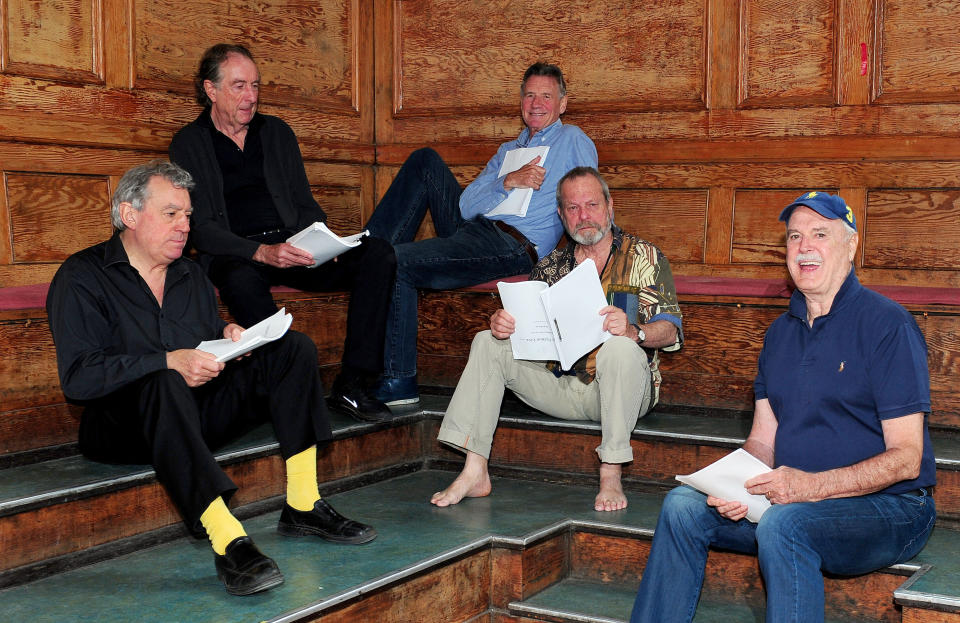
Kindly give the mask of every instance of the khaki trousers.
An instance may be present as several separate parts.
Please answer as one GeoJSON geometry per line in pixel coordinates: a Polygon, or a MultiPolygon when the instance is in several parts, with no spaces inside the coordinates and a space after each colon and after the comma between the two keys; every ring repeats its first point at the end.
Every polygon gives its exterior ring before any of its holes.
{"type": "Polygon", "coordinates": [[[597,358],[597,373],[594,382],[585,385],[575,376],[566,375],[558,378],[540,362],[514,360],[509,339],[497,340],[489,330],[477,333],[472,344],[469,359],[442,422],[438,437],[439,441],[489,457],[505,388],[510,388],[525,404],[559,419],[599,421],[601,425],[601,443],[596,449],[601,461],[607,463],[625,463],[634,459],[629,437],[638,419],[652,407],[651,373],[644,350],[627,337],[612,337],[600,348],[597,358]]]}

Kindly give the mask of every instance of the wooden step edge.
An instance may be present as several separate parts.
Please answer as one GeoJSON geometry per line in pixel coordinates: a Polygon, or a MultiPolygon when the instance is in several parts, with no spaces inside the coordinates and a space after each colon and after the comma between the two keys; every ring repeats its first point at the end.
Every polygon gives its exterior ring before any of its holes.
{"type": "Polygon", "coordinates": [[[912,590],[913,585],[934,568],[932,564],[924,564],[918,566],[917,570],[899,587],[894,592],[894,599],[897,604],[903,606],[948,613],[960,613],[960,595],[948,595],[912,590]]]}
{"type": "MultiPolygon", "coordinates": [[[[203,538],[192,535],[182,522],[131,536],[0,572],[0,590],[24,584],[78,568],[102,562],[151,547],[184,538],[203,538]]],[[[408,462],[321,483],[318,488],[322,496],[330,496],[421,470],[423,466],[421,462],[408,462]]],[[[284,496],[280,495],[257,501],[231,509],[232,513],[240,522],[267,513],[280,511],[284,502],[284,496]]]]}
{"type": "Polygon", "coordinates": [[[592,615],[567,611],[562,609],[531,605],[522,601],[513,601],[508,604],[508,611],[511,615],[522,616],[533,619],[557,623],[627,623],[626,619],[613,618],[597,615],[592,615]]]}
{"type": "MultiPolygon", "coordinates": [[[[51,490],[10,500],[0,501],[0,517],[26,512],[50,505],[66,503],[153,482],[157,479],[153,467],[131,465],[129,474],[96,480],[74,486],[51,490]]],[[[356,422],[339,428],[335,431],[330,443],[378,431],[412,425],[423,419],[422,412],[413,412],[396,417],[387,422],[373,423],[356,422]]],[[[256,443],[243,447],[219,451],[214,454],[215,460],[222,466],[227,466],[241,462],[253,460],[279,452],[279,444],[272,436],[270,441],[256,443]]],[[[80,457],[76,457],[80,460],[90,460],[80,457]]]]}

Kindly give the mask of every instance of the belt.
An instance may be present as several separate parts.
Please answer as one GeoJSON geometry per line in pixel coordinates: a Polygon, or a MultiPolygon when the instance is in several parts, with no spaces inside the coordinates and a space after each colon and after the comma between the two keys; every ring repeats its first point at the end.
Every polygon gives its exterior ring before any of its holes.
{"type": "Polygon", "coordinates": [[[534,265],[538,262],[538,254],[535,246],[518,230],[514,227],[502,221],[490,219],[496,227],[513,238],[522,245],[534,265]]]}
{"type": "Polygon", "coordinates": [[[901,495],[909,495],[919,497],[932,496],[933,492],[933,487],[927,487],[925,488],[920,488],[909,491],[903,492],[902,491],[901,495]]]}

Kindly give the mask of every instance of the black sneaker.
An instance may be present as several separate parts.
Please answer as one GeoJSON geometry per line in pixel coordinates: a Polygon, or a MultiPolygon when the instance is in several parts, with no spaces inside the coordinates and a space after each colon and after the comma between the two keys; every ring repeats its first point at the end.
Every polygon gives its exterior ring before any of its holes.
{"type": "Polygon", "coordinates": [[[338,376],[332,387],[330,396],[326,399],[329,408],[346,414],[358,420],[368,422],[382,422],[392,418],[392,413],[384,403],[377,399],[367,390],[359,380],[354,382],[345,382],[342,376],[338,376]]]}

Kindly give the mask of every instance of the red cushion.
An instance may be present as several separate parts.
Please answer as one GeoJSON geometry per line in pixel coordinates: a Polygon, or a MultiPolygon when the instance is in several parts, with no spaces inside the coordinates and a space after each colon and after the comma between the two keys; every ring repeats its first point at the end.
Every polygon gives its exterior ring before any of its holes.
{"type": "Polygon", "coordinates": [[[513,276],[497,279],[478,284],[470,287],[469,289],[476,290],[480,290],[497,291],[497,282],[501,281],[511,283],[526,281],[529,279],[527,274],[513,276]]]}
{"type": "Polygon", "coordinates": [[[23,309],[44,308],[49,285],[49,283],[0,288],[0,311],[5,311],[23,309]]]}
{"type": "Polygon", "coordinates": [[[790,297],[793,288],[784,280],[776,279],[752,279],[742,278],[708,277],[674,275],[675,287],[678,295],[706,295],[729,296],[768,297],[790,297]]]}

